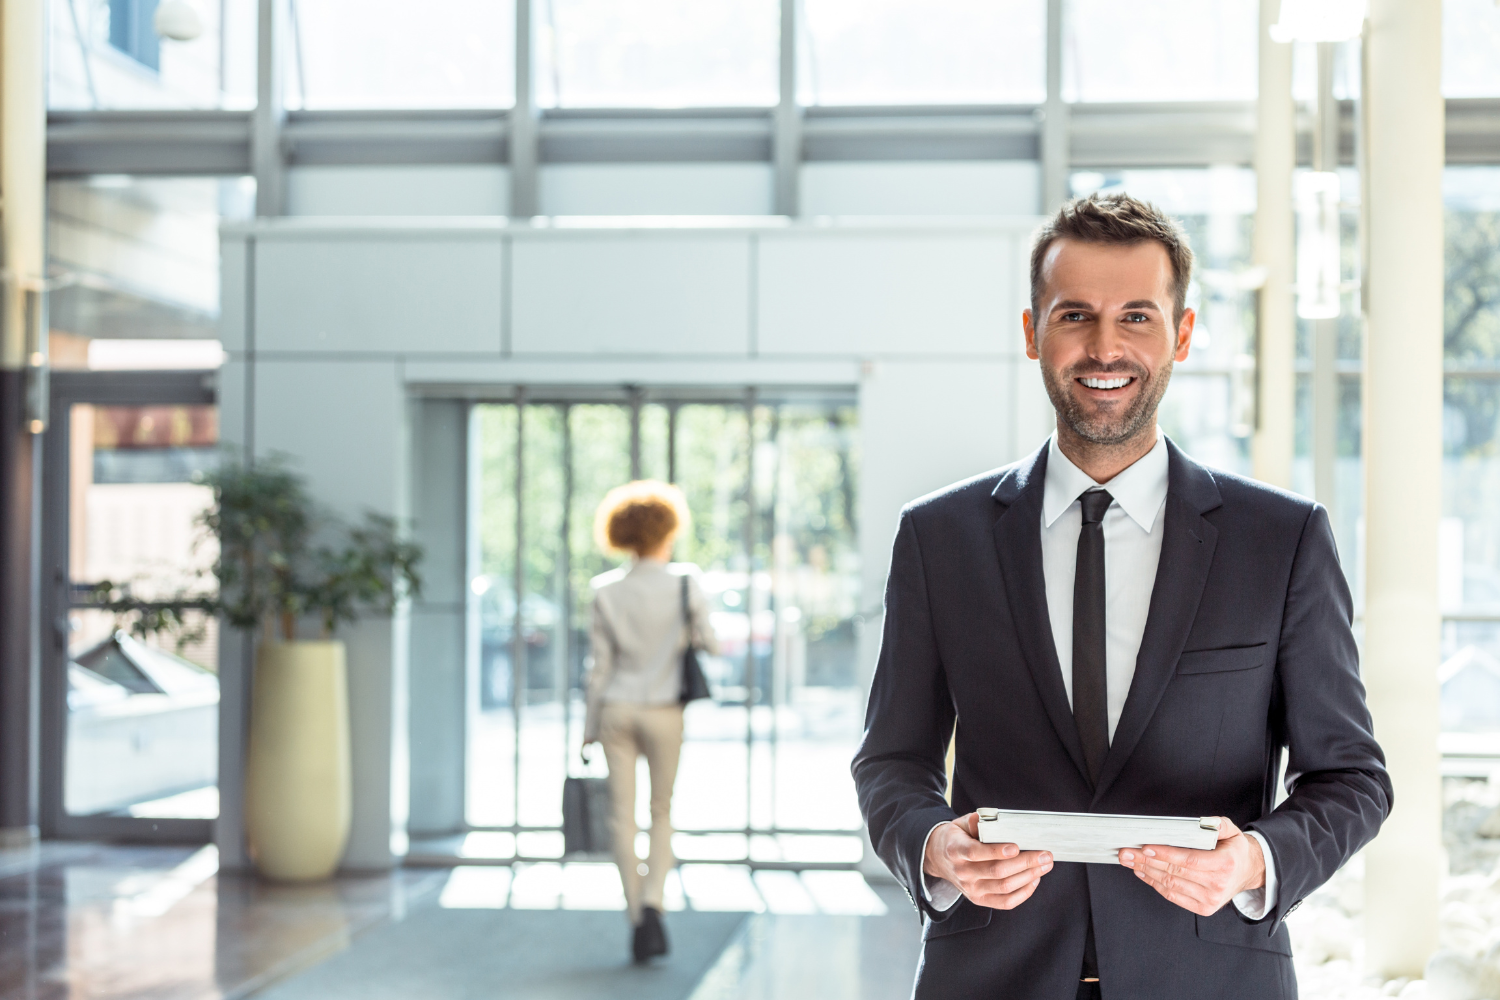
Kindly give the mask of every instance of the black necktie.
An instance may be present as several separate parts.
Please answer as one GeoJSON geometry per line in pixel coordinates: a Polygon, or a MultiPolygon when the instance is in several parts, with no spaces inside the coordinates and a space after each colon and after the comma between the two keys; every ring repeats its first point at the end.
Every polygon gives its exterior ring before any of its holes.
{"type": "MultiPolygon", "coordinates": [[[[1096,786],[1109,745],[1107,695],[1105,614],[1106,606],[1105,573],[1105,548],[1102,521],[1112,501],[1111,494],[1102,490],[1091,490],[1080,497],[1082,520],[1077,550],[1073,611],[1072,686],[1073,711],[1092,785],[1096,786]]],[[[1081,976],[1086,980],[1097,980],[1099,976],[1092,920],[1090,912],[1081,976]]]]}
{"type": "Polygon", "coordinates": [[[1091,783],[1097,785],[1109,744],[1107,698],[1105,610],[1105,548],[1102,521],[1112,501],[1111,494],[1102,490],[1091,490],[1080,497],[1082,520],[1077,549],[1073,610],[1072,697],[1073,710],[1091,783]]]}

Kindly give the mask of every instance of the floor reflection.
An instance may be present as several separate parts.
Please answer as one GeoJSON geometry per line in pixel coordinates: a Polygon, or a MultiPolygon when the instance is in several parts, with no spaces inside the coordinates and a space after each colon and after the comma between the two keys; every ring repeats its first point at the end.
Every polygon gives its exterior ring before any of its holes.
{"type": "Polygon", "coordinates": [[[403,871],[381,876],[345,878],[308,886],[273,885],[245,876],[218,874],[214,848],[101,846],[50,843],[29,852],[0,852],[0,1000],[79,1000],[83,998],[150,998],[164,1000],[222,1000],[244,996],[339,951],[361,930],[404,911],[409,905],[441,889],[446,872],[403,871]]]}

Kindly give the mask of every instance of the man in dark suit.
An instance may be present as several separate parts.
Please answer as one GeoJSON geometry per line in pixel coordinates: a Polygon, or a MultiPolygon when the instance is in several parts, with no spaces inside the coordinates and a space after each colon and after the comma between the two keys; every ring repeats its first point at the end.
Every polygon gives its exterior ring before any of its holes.
{"type": "Polygon", "coordinates": [[[1296,989],[1284,916],[1374,836],[1392,806],[1392,791],[1359,680],[1351,604],[1325,509],[1300,497],[1194,463],[1158,430],[1155,415],[1175,362],[1187,358],[1195,316],[1184,304],[1193,259],[1182,228],[1151,205],[1117,194],[1072,202],[1039,232],[1032,253],[1031,307],[1023,316],[1028,357],[1037,359],[1058,419],[1054,437],[1029,458],[914,501],[902,511],[888,583],[883,639],[854,776],[873,845],[927,918],[914,995],[1029,1000],[1295,997],[1296,989]],[[1047,852],[978,842],[975,810],[979,807],[1224,818],[1216,848],[1202,851],[1156,846],[1119,852],[1119,865],[1055,862],[1047,852]],[[945,752],[954,739],[951,805],[945,798],[945,752]],[[1276,803],[1283,749],[1287,798],[1276,803]]]}

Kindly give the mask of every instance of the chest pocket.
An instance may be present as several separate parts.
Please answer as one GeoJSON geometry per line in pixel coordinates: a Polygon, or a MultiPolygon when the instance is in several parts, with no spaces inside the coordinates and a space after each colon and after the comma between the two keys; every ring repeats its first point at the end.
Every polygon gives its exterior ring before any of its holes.
{"type": "Polygon", "coordinates": [[[1176,671],[1177,675],[1208,674],[1255,669],[1270,663],[1270,648],[1266,642],[1253,645],[1186,651],[1181,654],[1176,671]]]}

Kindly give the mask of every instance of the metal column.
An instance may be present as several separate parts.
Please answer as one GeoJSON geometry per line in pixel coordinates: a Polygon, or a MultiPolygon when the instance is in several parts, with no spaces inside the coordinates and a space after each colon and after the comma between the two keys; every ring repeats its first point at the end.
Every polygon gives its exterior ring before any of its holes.
{"type": "MultiPolygon", "coordinates": [[[[1336,317],[1313,320],[1313,374],[1312,379],[1314,496],[1336,516],[1336,472],[1340,389],[1338,371],[1338,343],[1340,320],[1336,317]]],[[[1339,108],[1334,96],[1334,64],[1336,49],[1334,42],[1317,43],[1318,90],[1313,169],[1322,172],[1336,172],[1339,165],[1339,108]]]]}
{"type": "Polygon", "coordinates": [[[507,140],[510,172],[510,213],[512,217],[527,218],[540,214],[538,187],[539,141],[539,119],[535,96],[533,63],[535,48],[532,0],[515,0],[515,101],[509,117],[507,140]]]}
{"type": "Polygon", "coordinates": [[[1053,214],[1069,196],[1070,142],[1070,110],[1062,95],[1062,76],[1065,0],[1047,0],[1046,29],[1046,97],[1042,112],[1040,141],[1042,166],[1042,214],[1053,214]]]}
{"type": "Polygon", "coordinates": [[[802,116],[797,97],[796,56],[798,0],[780,0],[779,87],[779,98],[773,117],[774,214],[796,217],[801,212],[799,195],[802,134],[802,116]]]}

